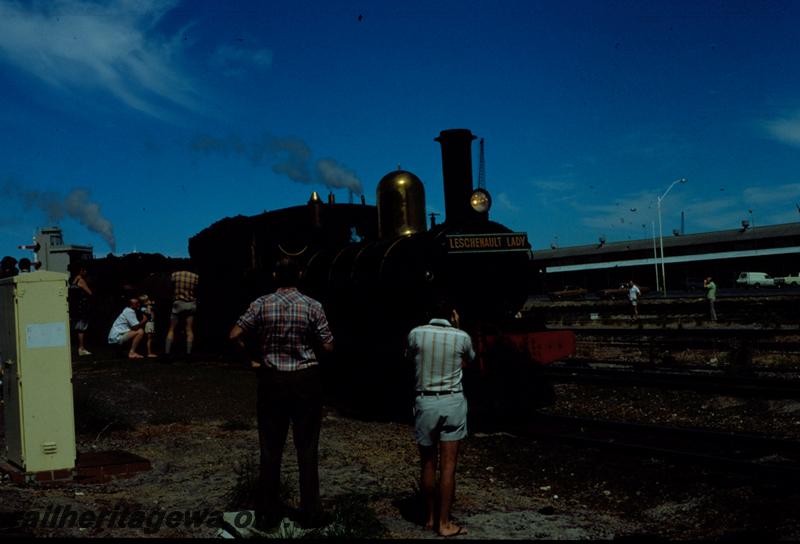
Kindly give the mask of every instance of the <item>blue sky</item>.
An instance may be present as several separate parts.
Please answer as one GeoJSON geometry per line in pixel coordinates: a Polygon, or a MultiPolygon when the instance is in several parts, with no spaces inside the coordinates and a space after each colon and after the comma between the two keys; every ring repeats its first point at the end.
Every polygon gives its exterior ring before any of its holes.
{"type": "MultiPolygon", "coordinates": [[[[647,237],[657,216],[655,201],[677,177],[689,182],[675,186],[661,204],[665,234],[679,227],[682,210],[687,233],[740,227],[742,218],[760,226],[800,220],[800,42],[797,38],[800,2],[677,1],[338,1],[202,0],[93,2],[57,0],[20,2],[0,0],[0,254],[26,255],[15,246],[29,243],[36,226],[60,224],[67,243],[93,245],[97,256],[137,251],[187,257],[188,238],[221,218],[304,204],[313,190],[347,201],[349,189],[364,192],[367,202],[374,205],[377,181],[399,165],[424,180],[429,212],[443,212],[440,147],[432,140],[445,128],[467,128],[485,139],[487,187],[495,199],[491,218],[527,234],[535,249],[647,237]]],[[[477,141],[474,172],[477,183],[477,141]]]]}

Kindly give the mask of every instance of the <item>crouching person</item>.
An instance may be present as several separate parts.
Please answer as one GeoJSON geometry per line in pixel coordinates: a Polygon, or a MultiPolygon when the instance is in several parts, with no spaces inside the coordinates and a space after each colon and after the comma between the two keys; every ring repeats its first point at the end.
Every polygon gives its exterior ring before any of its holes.
{"type": "Polygon", "coordinates": [[[144,357],[137,353],[137,347],[145,335],[144,330],[144,326],[147,321],[147,316],[143,315],[140,321],[136,311],[140,305],[138,298],[130,298],[128,305],[115,320],[109,332],[108,339],[108,343],[114,345],[124,345],[130,342],[130,346],[128,354],[128,359],[141,359],[144,357]]]}

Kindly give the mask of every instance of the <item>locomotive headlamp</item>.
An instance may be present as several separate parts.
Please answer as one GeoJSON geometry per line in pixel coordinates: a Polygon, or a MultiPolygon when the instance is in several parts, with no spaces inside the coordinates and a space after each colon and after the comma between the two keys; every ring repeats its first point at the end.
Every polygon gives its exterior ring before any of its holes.
{"type": "Polygon", "coordinates": [[[473,210],[479,213],[486,213],[489,211],[492,202],[491,197],[485,189],[480,188],[473,191],[470,200],[470,204],[473,210]]]}

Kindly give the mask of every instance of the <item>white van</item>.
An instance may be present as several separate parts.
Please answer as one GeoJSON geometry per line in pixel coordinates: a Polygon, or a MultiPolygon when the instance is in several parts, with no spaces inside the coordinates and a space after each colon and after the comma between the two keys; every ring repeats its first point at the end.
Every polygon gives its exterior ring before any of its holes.
{"type": "Polygon", "coordinates": [[[769,275],[763,272],[741,272],[735,283],[741,287],[757,287],[767,286],[772,287],[778,285],[775,278],[773,278],[769,275]]]}
{"type": "Polygon", "coordinates": [[[791,285],[796,286],[800,285],[800,273],[796,273],[791,275],[783,277],[783,283],[787,285],[791,285]]]}

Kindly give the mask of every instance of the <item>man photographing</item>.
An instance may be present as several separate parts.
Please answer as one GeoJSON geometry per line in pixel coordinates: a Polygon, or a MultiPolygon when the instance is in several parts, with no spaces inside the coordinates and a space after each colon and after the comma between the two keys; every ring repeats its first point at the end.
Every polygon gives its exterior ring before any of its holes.
{"type": "Polygon", "coordinates": [[[407,356],[414,361],[416,369],[416,391],[414,407],[415,425],[415,438],[419,448],[421,464],[421,487],[426,503],[426,528],[436,530],[439,535],[446,537],[466,534],[466,530],[452,522],[450,515],[455,493],[455,472],[460,441],[467,436],[467,401],[463,393],[462,376],[462,367],[475,357],[470,335],[457,328],[459,319],[456,310],[447,302],[443,300],[436,303],[431,313],[432,318],[428,324],[414,328],[408,335],[407,356]],[[438,493],[438,528],[436,524],[436,470],[438,457],[441,457],[438,493]]]}

